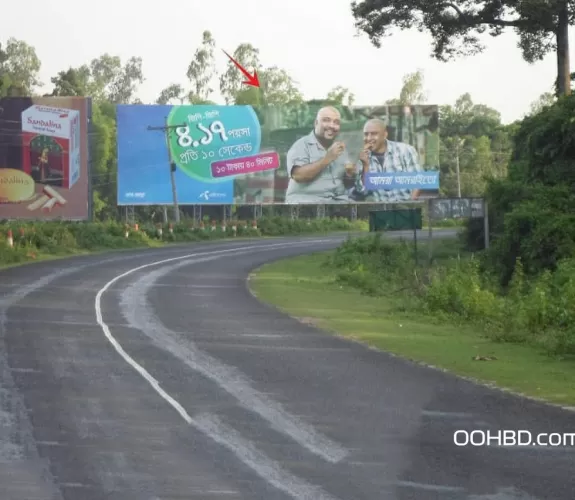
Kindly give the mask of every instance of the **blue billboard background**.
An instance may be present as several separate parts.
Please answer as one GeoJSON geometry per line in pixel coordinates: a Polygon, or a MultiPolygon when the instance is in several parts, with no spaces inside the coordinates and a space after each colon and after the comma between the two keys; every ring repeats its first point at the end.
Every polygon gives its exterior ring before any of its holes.
{"type": "Polygon", "coordinates": [[[248,173],[244,164],[244,172],[236,170],[225,177],[215,177],[212,166],[240,158],[251,158],[259,153],[261,139],[259,120],[250,106],[218,106],[120,105],[117,109],[118,149],[118,205],[135,205],[172,204],[173,200],[170,172],[170,161],[176,163],[175,182],[179,204],[232,204],[234,200],[234,174],[248,173]],[[169,131],[170,137],[168,141],[163,127],[177,127],[169,131]]]}

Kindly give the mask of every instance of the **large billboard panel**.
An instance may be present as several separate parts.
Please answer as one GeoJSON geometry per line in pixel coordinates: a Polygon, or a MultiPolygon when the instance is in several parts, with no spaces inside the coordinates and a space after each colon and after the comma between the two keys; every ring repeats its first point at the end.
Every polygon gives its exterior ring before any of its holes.
{"type": "Polygon", "coordinates": [[[121,105],[117,107],[118,147],[118,205],[167,205],[173,203],[173,188],[181,205],[206,204],[313,204],[406,203],[439,196],[439,138],[438,107],[434,105],[353,107],[345,106],[326,106],[319,102],[267,107],[206,105],[121,105]]]}
{"type": "Polygon", "coordinates": [[[10,97],[0,99],[0,219],[44,219],[85,220],[89,218],[89,167],[88,121],[91,113],[91,99],[80,97],[10,97]]]}

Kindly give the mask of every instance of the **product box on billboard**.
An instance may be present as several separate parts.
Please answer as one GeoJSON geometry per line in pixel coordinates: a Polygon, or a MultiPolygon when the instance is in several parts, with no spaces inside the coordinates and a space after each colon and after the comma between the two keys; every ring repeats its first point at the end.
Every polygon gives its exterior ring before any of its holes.
{"type": "Polygon", "coordinates": [[[40,105],[33,105],[22,111],[23,170],[33,178],[36,183],[55,186],[69,190],[78,180],[80,176],[80,112],[75,110],[51,107],[40,105]]]}

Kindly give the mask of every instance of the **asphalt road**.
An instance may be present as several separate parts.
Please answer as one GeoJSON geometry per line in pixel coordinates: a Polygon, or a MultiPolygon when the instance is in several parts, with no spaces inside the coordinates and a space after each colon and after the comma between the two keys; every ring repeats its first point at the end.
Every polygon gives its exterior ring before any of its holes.
{"type": "Polygon", "coordinates": [[[572,500],[575,496],[575,447],[455,446],[454,431],[463,430],[528,430],[534,433],[575,433],[575,414],[493,391],[320,332],[257,302],[246,288],[246,276],[255,267],[278,258],[334,247],[341,237],[232,242],[84,257],[0,271],[0,500],[181,500],[185,499],[308,500],[481,500],[572,500]]]}

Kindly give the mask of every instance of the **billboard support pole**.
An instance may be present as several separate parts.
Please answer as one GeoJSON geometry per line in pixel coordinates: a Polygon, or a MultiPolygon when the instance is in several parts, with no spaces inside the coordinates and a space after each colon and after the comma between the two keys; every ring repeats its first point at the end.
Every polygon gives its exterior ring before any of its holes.
{"type": "Polygon", "coordinates": [[[299,217],[299,206],[295,205],[291,205],[293,206],[290,206],[290,210],[291,220],[297,220],[299,217]]]}
{"type": "Polygon", "coordinates": [[[417,267],[418,263],[418,259],[417,238],[417,224],[416,213],[416,209],[412,209],[411,212],[412,224],[413,230],[414,254],[414,258],[415,264],[417,267]]]}
{"type": "Polygon", "coordinates": [[[253,205],[253,216],[255,220],[257,220],[263,216],[263,209],[262,205],[258,204],[254,204],[256,205],[253,205]]]}
{"type": "Polygon", "coordinates": [[[429,198],[428,205],[428,253],[429,265],[432,265],[433,259],[433,231],[432,224],[433,226],[432,208],[433,200],[429,198]]]}
{"type": "Polygon", "coordinates": [[[351,205],[351,221],[356,221],[357,219],[358,210],[358,206],[356,205],[351,205]]]}
{"type": "Polygon", "coordinates": [[[202,205],[193,205],[193,215],[195,223],[200,224],[202,220],[202,205]]]}
{"type": "Polygon", "coordinates": [[[166,125],[162,126],[148,126],[147,131],[156,131],[160,130],[164,132],[168,154],[172,192],[174,212],[175,222],[180,223],[180,215],[177,197],[177,193],[175,177],[176,164],[173,160],[169,142],[170,140],[171,132],[177,128],[185,127],[185,124],[181,125],[167,125],[168,121],[166,116],[166,125]]]}

